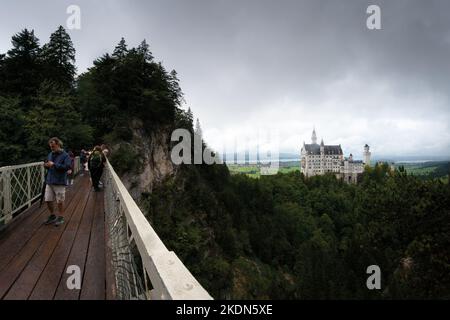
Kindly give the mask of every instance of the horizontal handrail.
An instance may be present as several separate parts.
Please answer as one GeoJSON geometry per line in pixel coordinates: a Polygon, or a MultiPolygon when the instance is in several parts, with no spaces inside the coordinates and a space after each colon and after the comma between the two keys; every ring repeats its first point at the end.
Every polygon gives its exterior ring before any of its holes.
{"type": "Polygon", "coordinates": [[[43,165],[43,163],[41,160],[40,162],[36,162],[23,164],[19,165],[7,166],[0,167],[0,173],[5,171],[8,170],[15,170],[17,169],[30,167],[43,165]]]}
{"type": "MultiPolygon", "coordinates": [[[[142,264],[143,273],[138,271],[131,258],[128,264],[134,266],[132,271],[133,275],[126,277],[134,279],[142,284],[136,283],[136,288],[118,288],[119,298],[126,299],[133,298],[129,294],[133,295],[133,291],[144,290],[144,299],[164,299],[211,300],[212,298],[208,293],[199,283],[179,259],[174,252],[168,250],[129,193],[114,170],[108,160],[106,164],[105,208],[110,220],[111,244],[113,254],[122,264],[116,263],[116,285],[125,282],[119,278],[125,273],[118,271],[125,269],[130,273],[130,269],[123,265],[124,260],[122,256],[130,256],[131,249],[127,252],[115,250],[115,247],[124,248],[124,242],[128,241],[127,246],[135,245],[142,264]],[[126,240],[120,238],[117,224],[122,222],[126,223],[122,229],[126,234],[126,240]],[[147,281],[147,276],[150,280],[152,289],[150,290],[147,281]],[[140,281],[139,277],[145,278],[140,281]]],[[[134,298],[139,298],[139,292],[134,298]]]]}

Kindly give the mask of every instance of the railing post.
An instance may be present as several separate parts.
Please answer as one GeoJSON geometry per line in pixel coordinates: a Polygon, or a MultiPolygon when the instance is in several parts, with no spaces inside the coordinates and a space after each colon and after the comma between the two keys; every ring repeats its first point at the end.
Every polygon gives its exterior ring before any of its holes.
{"type": "Polygon", "coordinates": [[[31,167],[27,167],[26,169],[27,175],[27,199],[28,207],[32,206],[31,205],[31,200],[32,196],[31,195],[31,167]]]}
{"type": "Polygon", "coordinates": [[[79,173],[80,169],[80,157],[78,156],[74,158],[74,170],[73,175],[75,176],[79,173]]]}
{"type": "Polygon", "coordinates": [[[7,169],[3,172],[4,178],[3,177],[4,183],[4,203],[5,217],[4,215],[5,221],[4,219],[5,224],[9,224],[7,223],[12,220],[12,208],[11,187],[11,173],[10,169],[7,169]]]}
{"type": "Polygon", "coordinates": [[[40,167],[41,175],[41,186],[42,186],[45,180],[45,168],[43,165],[40,167]]]}

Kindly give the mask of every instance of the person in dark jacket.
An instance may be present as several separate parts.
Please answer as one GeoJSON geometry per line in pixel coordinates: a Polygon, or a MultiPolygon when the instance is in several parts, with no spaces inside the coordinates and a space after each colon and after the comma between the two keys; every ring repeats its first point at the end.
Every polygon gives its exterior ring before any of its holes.
{"type": "Polygon", "coordinates": [[[72,173],[71,168],[72,163],[69,154],[63,150],[63,144],[61,140],[53,136],[48,142],[51,150],[44,163],[44,166],[47,170],[45,196],[44,195],[45,201],[50,212],[50,215],[45,223],[46,224],[51,224],[53,223],[57,226],[64,223],[64,208],[65,194],[67,183],[67,176],[72,173]],[[55,213],[54,201],[57,205],[57,216],[55,213]]]}
{"type": "Polygon", "coordinates": [[[92,153],[90,154],[88,162],[88,167],[91,175],[92,183],[93,186],[95,191],[99,191],[99,182],[103,172],[105,161],[106,163],[106,158],[100,146],[95,146],[95,147],[92,153]]]}

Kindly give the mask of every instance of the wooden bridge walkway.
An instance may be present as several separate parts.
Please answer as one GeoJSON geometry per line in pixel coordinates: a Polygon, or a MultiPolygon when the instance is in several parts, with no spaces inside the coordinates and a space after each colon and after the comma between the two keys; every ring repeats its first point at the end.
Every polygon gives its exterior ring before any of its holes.
{"type": "Polygon", "coordinates": [[[94,192],[87,172],[80,172],[81,166],[79,157],[75,157],[74,172],[78,174],[74,185],[68,187],[66,195],[65,223],[59,226],[45,225],[44,222],[50,213],[44,203],[42,207],[34,201],[39,197],[45,174],[42,162],[0,167],[0,299],[17,300],[75,300],[79,299],[94,300],[137,300],[198,299],[211,300],[212,298],[190,272],[173,251],[168,250],[107,160],[103,175],[104,189],[100,192],[94,192]],[[78,273],[81,288],[70,289],[68,285],[78,273]]]}
{"type": "Polygon", "coordinates": [[[65,223],[61,226],[47,225],[43,224],[49,213],[44,202],[41,208],[37,202],[24,212],[0,234],[0,299],[15,299],[48,300],[106,299],[111,297],[111,293],[107,289],[108,260],[105,256],[105,228],[104,197],[103,192],[94,192],[91,186],[88,172],[75,179],[74,185],[68,187],[66,197],[65,223]],[[67,279],[72,273],[67,273],[67,268],[72,265],[78,266],[81,270],[82,282],[81,289],[67,289],[67,279]]]}

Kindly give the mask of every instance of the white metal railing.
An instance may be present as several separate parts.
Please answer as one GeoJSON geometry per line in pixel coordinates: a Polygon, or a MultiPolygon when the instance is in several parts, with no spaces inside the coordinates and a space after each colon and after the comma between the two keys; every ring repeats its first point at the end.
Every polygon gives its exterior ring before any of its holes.
{"type": "Polygon", "coordinates": [[[154,230],[115,172],[111,164],[107,161],[104,174],[105,194],[105,213],[107,217],[109,232],[109,242],[107,246],[111,248],[112,262],[115,278],[115,290],[118,299],[163,299],[178,300],[182,299],[191,300],[212,300],[212,298],[193,276],[176,255],[173,251],[169,251],[154,230]]]}
{"type": "MultiPolygon", "coordinates": [[[[36,162],[27,164],[11,166],[0,167],[0,226],[7,224],[13,220],[14,215],[22,210],[31,206],[33,202],[40,197],[45,176],[45,170],[42,162],[36,162]]],[[[80,167],[80,161],[79,157],[75,157],[74,164],[74,175],[78,174],[80,167]]]]}
{"type": "Polygon", "coordinates": [[[23,209],[31,206],[32,202],[38,198],[41,194],[42,186],[44,179],[44,171],[43,162],[37,162],[22,165],[1,167],[0,170],[0,225],[7,224],[13,219],[13,215],[23,209]]]}

